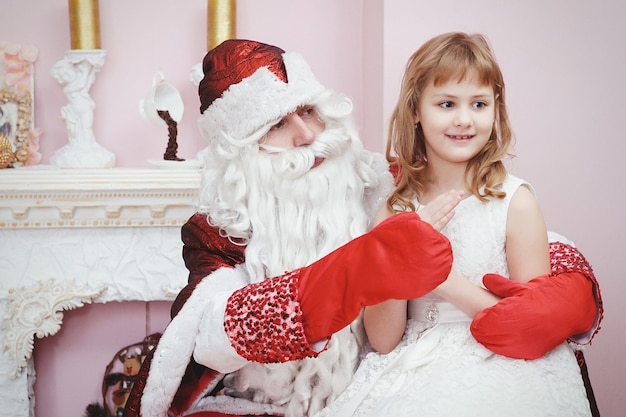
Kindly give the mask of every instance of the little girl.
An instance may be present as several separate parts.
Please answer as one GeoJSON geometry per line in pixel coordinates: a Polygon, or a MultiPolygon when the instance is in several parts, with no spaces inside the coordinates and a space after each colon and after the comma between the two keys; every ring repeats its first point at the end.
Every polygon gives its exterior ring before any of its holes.
{"type": "Polygon", "coordinates": [[[522,283],[551,271],[546,227],[531,186],[526,182],[507,173],[503,163],[512,140],[512,132],[506,109],[504,83],[500,69],[484,36],[449,33],[431,39],[412,55],[407,65],[398,103],[392,115],[386,157],[399,167],[397,187],[377,216],[378,222],[400,211],[419,210],[447,190],[458,190],[465,197],[455,209],[454,216],[441,232],[451,240],[454,256],[453,270],[447,281],[425,297],[408,301],[392,300],[364,309],[363,322],[373,351],[364,358],[351,385],[333,404],[322,412],[321,416],[364,416],[483,417],[522,416],[535,417],[590,416],[591,412],[579,368],[572,350],[565,342],[537,360],[513,359],[495,354],[478,343],[470,334],[470,323],[476,313],[496,303],[498,299],[481,286],[483,274],[494,271],[522,283]]]}

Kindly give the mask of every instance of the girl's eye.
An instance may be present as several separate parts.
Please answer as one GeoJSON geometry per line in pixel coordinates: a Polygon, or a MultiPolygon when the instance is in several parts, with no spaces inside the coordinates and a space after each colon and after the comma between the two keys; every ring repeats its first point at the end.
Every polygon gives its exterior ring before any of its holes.
{"type": "Polygon", "coordinates": [[[439,102],[439,106],[445,109],[454,107],[454,104],[450,101],[445,101],[440,103],[439,102]]]}
{"type": "Polygon", "coordinates": [[[489,105],[485,102],[479,101],[474,103],[474,107],[478,109],[482,109],[488,106],[489,105]]]}

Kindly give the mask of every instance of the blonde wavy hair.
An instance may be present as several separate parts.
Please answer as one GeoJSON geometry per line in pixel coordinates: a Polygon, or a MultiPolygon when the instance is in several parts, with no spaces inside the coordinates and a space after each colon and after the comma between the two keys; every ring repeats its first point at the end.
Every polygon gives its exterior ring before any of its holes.
{"type": "Polygon", "coordinates": [[[398,102],[392,114],[388,132],[386,151],[387,160],[398,169],[395,190],[386,202],[390,211],[398,211],[398,207],[404,210],[416,210],[412,200],[423,193],[425,189],[424,175],[427,165],[424,135],[420,124],[414,125],[414,118],[419,108],[419,100],[425,88],[432,83],[437,87],[451,80],[461,81],[471,75],[476,75],[482,84],[493,88],[495,100],[495,124],[488,142],[482,150],[469,161],[466,171],[466,187],[483,202],[491,198],[503,198],[506,194],[498,189],[507,174],[503,161],[513,140],[513,133],[506,109],[504,80],[499,66],[485,37],[479,34],[469,34],[458,32],[453,32],[440,35],[429,40],[414,53],[408,61],[403,78],[398,102]]]}

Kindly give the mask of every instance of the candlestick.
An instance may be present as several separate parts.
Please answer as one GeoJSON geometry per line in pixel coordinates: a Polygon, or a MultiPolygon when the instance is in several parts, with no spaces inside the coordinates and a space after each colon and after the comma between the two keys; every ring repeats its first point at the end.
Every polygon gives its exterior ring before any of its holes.
{"type": "Polygon", "coordinates": [[[208,25],[207,50],[211,50],[225,40],[234,38],[236,33],[236,0],[208,0],[208,25]]]}
{"type": "MultiPolygon", "coordinates": [[[[207,44],[207,50],[211,50],[225,40],[235,38],[236,36],[236,0],[208,0],[208,16],[207,25],[208,29],[207,44]]],[[[192,67],[190,75],[191,82],[197,87],[204,76],[201,63],[198,63],[192,67]]]]}
{"type": "Polygon", "coordinates": [[[71,39],[71,49],[75,50],[80,49],[101,49],[100,40],[99,15],[98,0],[69,0],[70,31],[71,39]]]}

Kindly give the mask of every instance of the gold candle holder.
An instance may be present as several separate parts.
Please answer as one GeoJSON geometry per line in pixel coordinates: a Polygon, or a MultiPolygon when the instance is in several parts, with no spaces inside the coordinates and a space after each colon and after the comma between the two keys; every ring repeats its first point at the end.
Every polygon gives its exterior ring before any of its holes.
{"type": "Polygon", "coordinates": [[[207,50],[211,50],[225,40],[234,38],[236,34],[236,0],[208,0],[208,27],[207,50]]]}
{"type": "Polygon", "coordinates": [[[101,49],[100,37],[98,0],[69,0],[70,33],[71,37],[71,50],[84,49],[101,49]]]}

